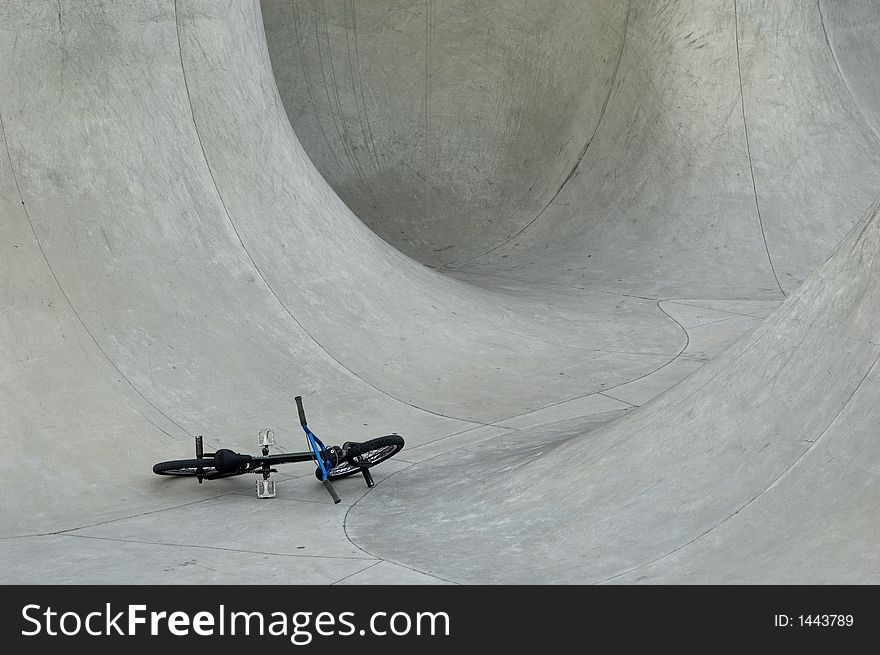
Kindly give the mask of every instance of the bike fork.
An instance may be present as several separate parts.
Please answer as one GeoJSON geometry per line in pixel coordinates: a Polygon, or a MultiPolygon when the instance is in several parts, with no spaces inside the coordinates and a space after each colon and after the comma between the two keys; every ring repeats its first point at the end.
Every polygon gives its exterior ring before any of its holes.
{"type": "Polygon", "coordinates": [[[303,428],[306,434],[308,442],[315,456],[315,460],[322,474],[322,481],[326,489],[333,499],[335,505],[342,501],[336,492],[327,476],[332,465],[324,460],[324,454],[327,450],[322,441],[308,428],[307,424],[303,420],[303,428]]]}

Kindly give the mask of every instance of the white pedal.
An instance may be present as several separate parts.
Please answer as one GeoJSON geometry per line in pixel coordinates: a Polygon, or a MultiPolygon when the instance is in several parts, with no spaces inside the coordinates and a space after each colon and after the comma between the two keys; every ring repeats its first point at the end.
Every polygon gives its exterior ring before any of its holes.
{"type": "Polygon", "coordinates": [[[256,493],[258,498],[274,498],[276,495],[276,490],[275,481],[271,480],[265,480],[261,479],[256,481],[256,493]]]}
{"type": "Polygon", "coordinates": [[[258,431],[258,445],[261,447],[267,447],[275,445],[275,441],[274,430],[270,428],[266,429],[262,429],[258,431]]]}

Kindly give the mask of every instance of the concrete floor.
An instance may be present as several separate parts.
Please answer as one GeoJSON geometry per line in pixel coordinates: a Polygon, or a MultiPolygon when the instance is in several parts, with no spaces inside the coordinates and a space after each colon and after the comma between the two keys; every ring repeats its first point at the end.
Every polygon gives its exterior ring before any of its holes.
{"type": "Polygon", "coordinates": [[[0,581],[7,583],[248,583],[256,566],[278,583],[880,583],[880,441],[880,369],[880,75],[880,8],[871,0],[633,2],[504,0],[476,3],[370,0],[79,2],[13,0],[0,5],[0,420],[4,508],[0,520],[0,581]],[[303,449],[293,396],[303,394],[312,428],[328,443],[397,432],[408,440],[401,455],[375,469],[376,488],[348,479],[336,485],[344,503],[335,506],[306,465],[292,465],[278,475],[278,499],[258,501],[250,478],[197,483],[154,476],[153,462],[191,456],[193,435],[205,434],[206,446],[255,452],[257,429],[274,425],[281,449],[303,449]]]}

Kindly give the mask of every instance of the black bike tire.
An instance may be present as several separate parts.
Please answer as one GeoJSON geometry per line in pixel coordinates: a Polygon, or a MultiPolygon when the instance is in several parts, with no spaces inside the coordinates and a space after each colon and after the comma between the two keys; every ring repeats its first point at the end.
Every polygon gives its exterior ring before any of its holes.
{"type": "Polygon", "coordinates": [[[195,476],[199,475],[199,469],[203,477],[211,476],[217,474],[217,470],[214,464],[214,458],[175,460],[160,462],[153,466],[153,473],[160,475],[195,476]]]}
{"type": "MultiPolygon", "coordinates": [[[[349,445],[346,460],[332,469],[328,474],[328,479],[332,481],[344,478],[359,473],[362,467],[370,468],[394,456],[404,447],[404,439],[399,435],[387,435],[363,442],[349,445]],[[355,457],[364,458],[359,462],[348,461],[355,457]],[[372,456],[368,455],[372,452],[376,454],[372,456]]],[[[321,479],[321,472],[319,467],[315,472],[317,478],[321,479]]]]}

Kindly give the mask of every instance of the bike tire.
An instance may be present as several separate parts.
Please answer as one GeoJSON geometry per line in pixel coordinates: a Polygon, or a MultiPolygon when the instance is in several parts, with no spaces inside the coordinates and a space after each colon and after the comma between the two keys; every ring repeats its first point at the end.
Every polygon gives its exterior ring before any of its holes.
{"type": "MultiPolygon", "coordinates": [[[[404,438],[398,435],[388,435],[369,440],[361,443],[353,443],[348,446],[346,459],[328,472],[328,480],[336,480],[360,473],[361,468],[370,468],[392,457],[404,447],[404,438]]],[[[317,478],[322,479],[320,467],[314,472],[317,478]]]]}
{"type": "Polygon", "coordinates": [[[160,475],[191,476],[201,475],[205,477],[216,475],[218,472],[215,466],[213,458],[206,458],[202,459],[175,460],[160,462],[153,466],[153,473],[160,475]]]}

